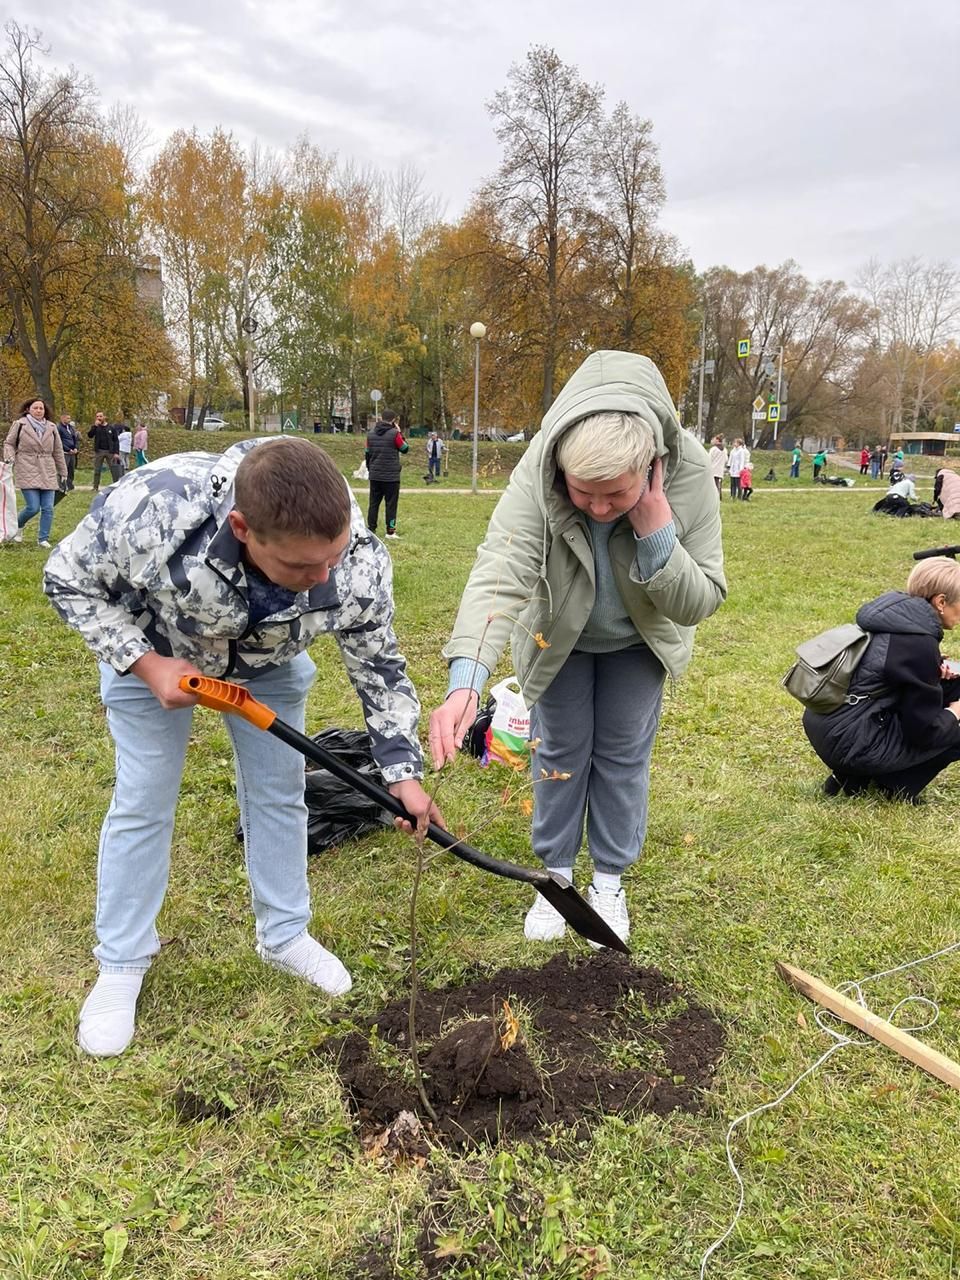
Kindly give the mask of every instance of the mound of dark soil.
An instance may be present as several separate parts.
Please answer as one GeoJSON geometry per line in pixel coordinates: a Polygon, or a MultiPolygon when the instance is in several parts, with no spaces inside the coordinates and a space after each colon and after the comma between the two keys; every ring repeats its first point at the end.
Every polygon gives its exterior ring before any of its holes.
{"type": "MultiPolygon", "coordinates": [[[[542,968],[507,969],[469,985],[419,993],[416,1024],[420,1056],[427,1092],[440,1124],[430,1127],[435,1139],[457,1146],[523,1136],[529,1138],[555,1124],[577,1125],[592,1114],[652,1112],[662,1116],[674,1110],[697,1111],[723,1047],[724,1032],[716,1017],[656,969],[639,967],[622,955],[603,950],[585,958],[558,953],[542,968]],[[504,1000],[528,1013],[531,1045],[520,1038],[508,1048],[502,1048],[500,1013],[504,1000]]],[[[356,1031],[327,1041],[322,1050],[335,1055],[342,1084],[364,1135],[380,1131],[404,1111],[416,1112],[429,1125],[414,1087],[375,1060],[368,1035],[356,1031]]],[[[397,1000],[361,1024],[383,1041],[407,1050],[408,1002],[397,1000]]]]}

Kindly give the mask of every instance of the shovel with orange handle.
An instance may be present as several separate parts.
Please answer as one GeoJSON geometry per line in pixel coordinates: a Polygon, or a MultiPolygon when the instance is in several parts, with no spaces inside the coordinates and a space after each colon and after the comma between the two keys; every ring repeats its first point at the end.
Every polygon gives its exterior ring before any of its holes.
{"type": "MultiPolygon", "coordinates": [[[[311,739],[277,718],[275,712],[252,696],[245,687],[227,681],[201,676],[185,676],[180,682],[181,689],[195,696],[201,705],[217,711],[238,715],[256,727],[272,734],[352,788],[371,799],[386,810],[416,826],[416,821],[390,792],[373,782],[311,739]]],[[[531,884],[564,918],[577,933],[594,943],[629,954],[629,949],[600,916],[565,878],[543,869],[528,868],[493,858],[479,851],[436,824],[430,823],[426,832],[431,841],[481,870],[510,879],[531,884]]]]}

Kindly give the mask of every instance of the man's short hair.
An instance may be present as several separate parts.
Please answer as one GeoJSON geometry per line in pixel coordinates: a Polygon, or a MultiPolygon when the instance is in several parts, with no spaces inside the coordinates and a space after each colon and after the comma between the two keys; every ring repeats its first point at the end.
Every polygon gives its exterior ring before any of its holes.
{"type": "Polygon", "coordinates": [[[556,447],[555,458],[557,467],[579,479],[593,481],[613,479],[626,472],[638,473],[646,470],[654,457],[655,441],[651,427],[638,415],[626,412],[606,411],[583,418],[564,433],[556,447]]]}
{"type": "Polygon", "coordinates": [[[332,541],[341,536],[350,523],[351,505],[347,483],[329,456],[321,449],[307,440],[282,438],[254,447],[243,458],[236,472],[233,503],[254,533],[263,540],[288,536],[319,538],[332,541]]]}
{"type": "Polygon", "coordinates": [[[380,416],[382,421],[388,423],[392,423],[396,421],[397,415],[395,411],[388,409],[384,409],[380,416]]]}

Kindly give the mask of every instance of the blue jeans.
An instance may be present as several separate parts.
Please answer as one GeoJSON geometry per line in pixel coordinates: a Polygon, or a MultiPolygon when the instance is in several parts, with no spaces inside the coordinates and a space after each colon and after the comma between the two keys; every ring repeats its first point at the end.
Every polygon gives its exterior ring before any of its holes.
{"type": "MultiPolygon", "coordinates": [[[[166,893],[175,813],[194,708],[164,710],[144,683],[132,675],[120,676],[110,667],[101,663],[101,692],[116,753],[116,787],[102,827],[98,856],[95,954],[102,972],[145,973],[160,946],[155,924],[166,893]]],[[[306,869],[307,812],[304,800],[304,757],[275,737],[227,714],[224,718],[233,746],[247,869],[258,942],[274,950],[305,932],[311,916],[306,869]]],[[[292,661],[247,683],[252,693],[276,711],[279,718],[303,731],[306,700],[317,670],[307,652],[292,661]]]]}
{"type": "Polygon", "coordinates": [[[29,520],[40,513],[40,522],[38,540],[42,542],[48,540],[52,527],[55,491],[51,489],[28,489],[24,488],[21,492],[26,504],[18,516],[18,527],[22,529],[29,520]]]}
{"type": "Polygon", "coordinates": [[[790,478],[799,478],[800,472],[800,461],[792,462],[789,475],[790,478]]]}
{"type": "Polygon", "coordinates": [[[590,855],[597,871],[618,874],[637,860],[645,840],[651,755],[659,720],[665,669],[647,648],[639,648],[600,654],[573,651],[531,712],[531,735],[542,739],[532,758],[535,795],[532,834],[533,850],[548,868],[573,866],[582,842],[585,819],[590,855]],[[569,779],[541,780],[541,770],[571,773],[569,779]]]}
{"type": "Polygon", "coordinates": [[[441,457],[428,457],[428,474],[434,475],[436,478],[440,478],[441,474],[441,457]]]}

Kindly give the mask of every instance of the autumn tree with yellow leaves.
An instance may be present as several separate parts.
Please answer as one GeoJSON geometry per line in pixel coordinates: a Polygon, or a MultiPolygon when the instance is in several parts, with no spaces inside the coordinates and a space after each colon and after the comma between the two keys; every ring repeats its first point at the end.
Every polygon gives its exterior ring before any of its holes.
{"type": "Polygon", "coordinates": [[[140,245],[133,185],[121,138],[112,135],[97,106],[96,93],[88,80],[45,69],[46,52],[38,33],[11,22],[5,26],[6,46],[0,62],[0,293],[8,331],[7,343],[17,354],[27,377],[19,377],[19,362],[4,361],[7,406],[26,394],[38,393],[50,404],[69,397],[76,412],[90,385],[102,386],[120,361],[126,377],[110,386],[113,412],[142,410],[155,399],[156,389],[169,372],[171,353],[163,335],[161,318],[144,305],[136,288],[140,245]]]}

